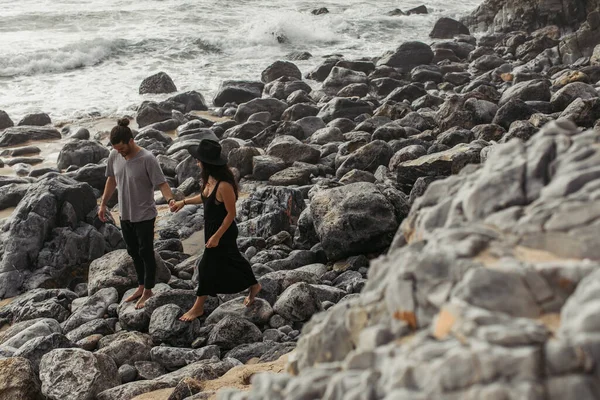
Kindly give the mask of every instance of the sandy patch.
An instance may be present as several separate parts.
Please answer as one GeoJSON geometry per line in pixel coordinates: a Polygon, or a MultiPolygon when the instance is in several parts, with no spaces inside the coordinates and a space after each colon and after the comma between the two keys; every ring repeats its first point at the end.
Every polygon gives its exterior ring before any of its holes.
{"type": "MultiPolygon", "coordinates": [[[[231,388],[245,391],[251,389],[250,380],[254,374],[265,372],[276,373],[280,373],[285,370],[290,353],[282,356],[277,360],[273,362],[243,365],[233,368],[220,378],[213,380],[199,382],[204,391],[218,391],[222,389],[231,388]]],[[[163,389],[137,396],[131,400],[167,400],[174,389],[163,389]]],[[[216,399],[216,394],[209,399],[213,400],[216,399]]]]}
{"type": "MultiPolygon", "coordinates": [[[[575,259],[565,258],[547,251],[521,246],[517,246],[512,249],[512,255],[514,258],[523,262],[535,264],[558,261],[578,261],[575,259]]],[[[497,256],[493,255],[489,249],[485,249],[472,259],[481,263],[488,267],[493,267],[497,265],[500,260],[497,256]]]]}

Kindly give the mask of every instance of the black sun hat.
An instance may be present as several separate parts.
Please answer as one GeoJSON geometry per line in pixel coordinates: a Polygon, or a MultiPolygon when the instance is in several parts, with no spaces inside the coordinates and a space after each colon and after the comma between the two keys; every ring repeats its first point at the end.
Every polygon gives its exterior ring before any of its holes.
{"type": "Polygon", "coordinates": [[[195,145],[188,148],[188,152],[195,158],[200,161],[207,164],[216,165],[223,165],[227,164],[227,158],[221,153],[222,147],[217,141],[206,139],[200,141],[199,145],[195,145]]]}

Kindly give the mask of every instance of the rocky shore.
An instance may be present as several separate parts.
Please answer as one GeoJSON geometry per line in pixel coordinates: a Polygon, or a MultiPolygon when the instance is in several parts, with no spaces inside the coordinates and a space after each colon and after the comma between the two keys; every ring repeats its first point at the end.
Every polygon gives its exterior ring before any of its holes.
{"type": "MultiPolygon", "coordinates": [[[[156,391],[155,399],[368,399],[600,399],[597,371],[600,324],[597,311],[600,258],[598,239],[600,208],[600,14],[597,0],[557,5],[531,0],[517,2],[488,0],[461,22],[442,17],[431,32],[432,43],[406,42],[380,57],[350,60],[335,55],[304,75],[291,60],[278,60],[266,68],[257,81],[225,81],[210,106],[199,92],[179,93],[162,102],[143,102],[137,111],[137,143],[153,152],[178,197],[198,191],[198,168],[185,149],[208,137],[221,142],[246,194],[238,203],[239,244],[263,287],[252,307],[242,306],[243,293],[209,298],[203,318],[187,324],[177,320],[194,302],[195,262],[201,254],[185,254],[182,241],[203,229],[202,207],[186,206],[180,213],[165,216],[157,228],[156,256],[159,268],[156,294],[141,311],[122,301],[135,285],[135,273],[115,223],[100,224],[95,216],[109,150],[105,132],[65,126],[60,132],[45,114],[29,115],[16,124],[0,110],[1,163],[15,168],[16,176],[0,176],[0,209],[16,207],[9,217],[0,221],[0,299],[15,297],[0,309],[0,399],[127,400],[156,391]],[[285,374],[248,372],[236,389],[218,391],[210,382],[244,368],[243,363],[272,363],[289,353],[285,374]],[[35,140],[67,140],[53,168],[31,168],[40,162],[35,140]]],[[[163,72],[144,80],[139,89],[145,93],[171,93],[177,86],[163,72]]]]}

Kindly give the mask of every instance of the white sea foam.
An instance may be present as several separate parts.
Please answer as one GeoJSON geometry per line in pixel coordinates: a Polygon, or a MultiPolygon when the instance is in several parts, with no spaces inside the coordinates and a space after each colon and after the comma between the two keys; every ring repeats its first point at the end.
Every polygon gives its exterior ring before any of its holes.
{"type": "Polygon", "coordinates": [[[57,49],[43,49],[31,53],[11,54],[0,56],[0,77],[10,77],[20,75],[30,75],[48,73],[64,72],[88,66],[93,66],[100,63],[121,50],[127,45],[126,41],[122,40],[116,40],[96,39],[94,40],[86,40],[57,49]]]}
{"type": "MultiPolygon", "coordinates": [[[[406,40],[421,40],[429,42],[428,34],[437,18],[442,15],[456,16],[470,12],[481,0],[380,0],[376,2],[361,0],[323,0],[319,2],[304,0],[74,0],[55,0],[43,2],[40,7],[38,0],[2,0],[0,12],[0,109],[7,111],[13,120],[17,120],[27,113],[39,111],[48,112],[54,120],[66,120],[89,115],[113,116],[133,112],[135,106],[148,97],[138,95],[138,88],[142,78],[163,70],[171,76],[180,91],[199,90],[208,100],[213,97],[220,83],[227,79],[259,79],[261,71],[271,63],[292,51],[309,51],[314,57],[309,60],[295,62],[304,73],[319,64],[324,56],[335,53],[351,58],[379,56],[406,40]],[[388,12],[396,8],[405,10],[425,3],[433,14],[396,17],[387,16],[388,12]],[[312,15],[310,10],[326,6],[331,13],[318,16],[312,15]]],[[[160,99],[166,96],[155,96],[151,99],[160,99]]]]}

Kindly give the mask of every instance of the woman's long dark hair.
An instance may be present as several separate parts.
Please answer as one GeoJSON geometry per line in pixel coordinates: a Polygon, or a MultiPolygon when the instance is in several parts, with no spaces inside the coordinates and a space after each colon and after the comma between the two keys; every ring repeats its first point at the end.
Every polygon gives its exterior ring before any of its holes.
{"type": "Polygon", "coordinates": [[[237,200],[238,196],[238,186],[232,171],[231,170],[228,165],[215,165],[209,164],[202,162],[202,169],[201,173],[202,185],[202,193],[203,193],[209,178],[211,176],[217,181],[223,181],[231,184],[234,190],[235,195],[237,200]]]}

